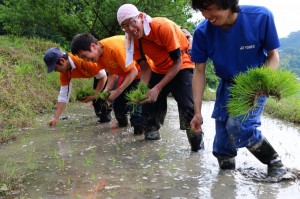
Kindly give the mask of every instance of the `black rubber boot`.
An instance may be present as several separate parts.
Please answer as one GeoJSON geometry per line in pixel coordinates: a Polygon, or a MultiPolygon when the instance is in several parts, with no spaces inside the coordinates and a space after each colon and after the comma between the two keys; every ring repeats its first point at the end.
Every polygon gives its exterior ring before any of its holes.
{"type": "Polygon", "coordinates": [[[100,117],[101,111],[101,102],[102,104],[101,100],[93,100],[92,103],[95,113],[97,117],[100,117]]]}
{"type": "Polygon", "coordinates": [[[108,113],[101,113],[99,117],[99,121],[98,119],[97,123],[106,123],[111,122],[111,113],[110,112],[108,113]]]}
{"type": "Polygon", "coordinates": [[[145,132],[143,130],[143,126],[141,125],[138,125],[134,126],[134,135],[141,135],[145,132]]]}
{"type": "Polygon", "coordinates": [[[125,118],[117,118],[118,124],[118,125],[120,128],[125,127],[129,126],[128,125],[128,121],[127,117],[123,117],[125,118]]]}
{"type": "Polygon", "coordinates": [[[107,105],[105,101],[98,99],[97,100],[93,100],[93,105],[92,103],[96,116],[100,119],[96,122],[99,123],[106,123],[111,122],[111,114],[112,108],[107,105]]]}
{"type": "Polygon", "coordinates": [[[187,133],[188,140],[191,146],[191,151],[197,152],[198,150],[203,149],[204,149],[204,144],[203,139],[204,133],[201,131],[198,135],[194,134],[194,132],[190,130],[186,130],[186,135],[187,133]]]}
{"type": "Polygon", "coordinates": [[[268,176],[275,177],[280,177],[287,173],[287,168],[283,165],[281,160],[278,154],[267,140],[267,139],[263,137],[262,141],[252,146],[247,148],[256,158],[264,164],[268,165],[268,176]]]}
{"type": "Polygon", "coordinates": [[[218,159],[219,167],[224,170],[234,170],[235,168],[235,160],[234,156],[233,158],[219,158],[221,157],[217,158],[218,159]]]}

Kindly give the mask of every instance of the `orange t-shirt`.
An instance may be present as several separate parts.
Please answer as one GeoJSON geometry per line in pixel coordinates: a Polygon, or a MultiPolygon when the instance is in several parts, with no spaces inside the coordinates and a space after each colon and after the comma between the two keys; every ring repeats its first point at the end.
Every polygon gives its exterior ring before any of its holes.
{"type": "Polygon", "coordinates": [[[96,63],[91,62],[87,62],[76,56],[71,53],[68,53],[69,57],[71,58],[74,63],[75,67],[73,70],[68,71],[65,73],[60,73],[60,82],[61,86],[65,86],[69,84],[72,78],[90,78],[94,77],[98,74],[101,69],[96,63]]]}
{"type": "MultiPolygon", "coordinates": [[[[140,68],[136,63],[134,60],[127,68],[125,65],[126,56],[125,37],[124,35],[119,35],[100,40],[99,42],[103,47],[103,52],[102,56],[98,58],[98,64],[100,68],[105,69],[108,73],[118,75],[122,77],[126,77],[127,73],[136,65],[137,69],[140,75],[140,68]]],[[[138,76],[135,78],[139,78],[139,74],[138,76]]]]}
{"type": "MultiPolygon", "coordinates": [[[[181,69],[188,68],[194,68],[195,64],[190,60],[190,56],[185,53],[189,47],[189,42],[187,39],[185,34],[180,30],[179,26],[170,20],[166,18],[157,17],[152,19],[152,22],[148,25],[150,25],[151,30],[148,36],[142,36],[142,46],[144,54],[148,56],[154,63],[154,67],[151,67],[153,71],[160,74],[166,74],[171,66],[173,65],[173,61],[169,55],[169,52],[173,51],[180,48],[182,54],[182,58],[183,64],[181,65],[181,69]]],[[[137,60],[141,59],[141,56],[139,46],[139,41],[135,39],[134,42],[134,59],[137,60]]]]}

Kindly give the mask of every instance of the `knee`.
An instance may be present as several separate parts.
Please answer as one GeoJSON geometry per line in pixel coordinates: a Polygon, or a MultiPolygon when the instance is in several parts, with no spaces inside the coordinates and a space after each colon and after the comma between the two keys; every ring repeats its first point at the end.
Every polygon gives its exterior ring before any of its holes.
{"type": "Polygon", "coordinates": [[[241,120],[238,120],[233,118],[229,118],[226,124],[226,129],[228,133],[229,131],[229,134],[236,132],[240,132],[242,129],[242,127],[241,120]]]}

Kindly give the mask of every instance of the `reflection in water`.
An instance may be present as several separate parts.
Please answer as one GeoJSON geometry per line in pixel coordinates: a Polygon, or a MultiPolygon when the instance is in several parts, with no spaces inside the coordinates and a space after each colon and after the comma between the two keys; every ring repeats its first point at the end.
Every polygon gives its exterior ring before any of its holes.
{"type": "MultiPolygon", "coordinates": [[[[116,120],[109,124],[96,125],[96,118],[94,118],[92,108],[80,105],[69,110],[70,120],[61,121],[59,126],[53,129],[46,127],[45,123],[48,118],[41,118],[41,126],[36,129],[24,131],[19,135],[17,141],[1,146],[0,155],[1,167],[10,161],[11,168],[26,173],[24,190],[16,196],[27,198],[144,198],[196,199],[243,198],[274,198],[278,199],[285,198],[294,199],[300,195],[299,181],[290,181],[275,183],[256,182],[244,176],[238,171],[219,171],[217,161],[212,154],[212,145],[214,134],[214,120],[210,118],[213,106],[213,102],[205,102],[203,108],[204,123],[203,128],[205,135],[205,149],[197,153],[192,153],[184,131],[179,130],[177,108],[173,99],[169,97],[168,112],[164,125],[161,129],[162,141],[144,141],[143,136],[134,136],[131,128],[115,128],[116,120]]],[[[263,133],[282,157],[283,163],[292,168],[300,169],[300,155],[298,151],[300,142],[299,127],[279,121],[264,117],[262,129],[263,133]]],[[[266,166],[262,164],[245,149],[239,149],[237,159],[237,168],[243,170],[254,167],[257,171],[266,172],[266,166]]]]}

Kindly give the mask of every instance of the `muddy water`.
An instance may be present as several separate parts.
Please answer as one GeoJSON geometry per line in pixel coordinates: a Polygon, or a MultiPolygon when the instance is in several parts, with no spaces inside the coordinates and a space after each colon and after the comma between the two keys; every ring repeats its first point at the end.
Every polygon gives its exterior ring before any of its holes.
{"type": "MultiPolygon", "coordinates": [[[[33,129],[22,131],[15,142],[0,147],[0,165],[18,172],[25,173],[24,190],[13,198],[90,198],[151,199],[155,198],[172,199],[227,199],[239,198],[254,199],[277,199],[286,198],[293,199],[300,198],[300,184],[298,180],[274,183],[258,182],[242,174],[239,170],[244,171],[266,173],[266,166],[262,164],[245,149],[240,149],[237,158],[237,171],[220,171],[216,160],[212,154],[212,145],[214,133],[214,120],[210,118],[213,107],[213,102],[205,102],[203,109],[204,122],[203,129],[205,133],[205,150],[192,154],[184,131],[179,130],[179,124],[176,104],[173,99],[169,97],[167,118],[161,130],[162,141],[144,141],[143,136],[134,136],[131,127],[118,129],[115,120],[109,124],[97,125],[91,106],[81,104],[67,110],[66,114],[70,116],[69,120],[61,121],[56,128],[49,128],[44,124],[50,116],[39,118],[40,127],[33,129]]],[[[280,155],[285,165],[291,168],[300,169],[300,127],[280,121],[264,117],[261,129],[280,155]]]]}

